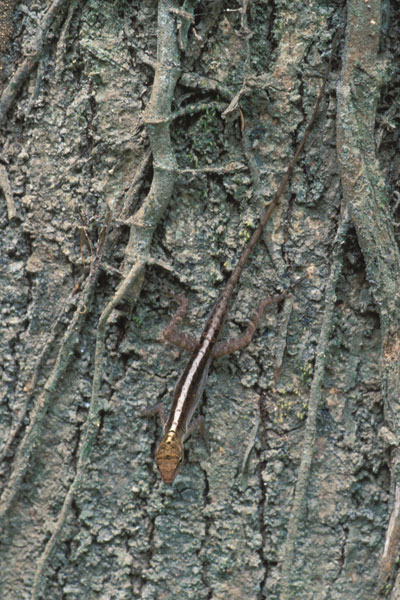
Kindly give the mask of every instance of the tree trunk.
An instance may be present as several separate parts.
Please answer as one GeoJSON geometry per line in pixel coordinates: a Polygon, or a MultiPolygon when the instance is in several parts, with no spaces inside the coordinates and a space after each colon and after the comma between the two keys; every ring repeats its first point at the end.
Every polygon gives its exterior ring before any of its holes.
{"type": "Polygon", "coordinates": [[[400,494],[399,436],[400,261],[397,241],[400,165],[397,130],[400,107],[398,62],[400,22],[398,2],[348,0],[346,10],[320,0],[304,3],[149,0],[110,2],[67,0],[19,5],[7,0],[0,18],[2,93],[0,99],[1,331],[0,448],[1,598],[105,599],[205,598],[371,600],[400,597],[398,565],[400,494]],[[268,310],[249,348],[213,362],[200,410],[207,422],[209,453],[196,430],[186,444],[185,461],[172,487],[161,483],[153,458],[162,430],[156,418],[139,418],[142,412],[160,402],[170,407],[172,391],[188,357],[161,340],[176,307],[170,292],[189,296],[189,312],[184,329],[197,336],[265,208],[279,186],[309,121],[331,57],[331,66],[325,94],[315,123],[286,189],[246,267],[227,320],[225,337],[241,336],[257,302],[279,292],[300,276],[308,276],[284,301],[268,310]]]}

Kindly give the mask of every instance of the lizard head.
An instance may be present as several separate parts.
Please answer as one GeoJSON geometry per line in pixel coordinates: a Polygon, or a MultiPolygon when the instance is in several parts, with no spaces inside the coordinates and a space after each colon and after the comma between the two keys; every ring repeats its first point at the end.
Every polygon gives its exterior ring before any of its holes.
{"type": "Polygon", "coordinates": [[[157,449],[155,459],[163,481],[165,483],[172,483],[178,473],[180,465],[183,459],[184,454],[182,441],[176,432],[168,432],[161,441],[157,449]]]}

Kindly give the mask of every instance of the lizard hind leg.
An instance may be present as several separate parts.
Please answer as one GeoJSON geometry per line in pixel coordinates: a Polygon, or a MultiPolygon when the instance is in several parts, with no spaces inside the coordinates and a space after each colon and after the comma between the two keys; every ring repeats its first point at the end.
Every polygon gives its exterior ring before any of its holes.
{"type": "Polygon", "coordinates": [[[195,430],[199,427],[201,438],[202,436],[207,453],[209,453],[209,448],[207,432],[204,416],[201,415],[195,419],[190,425],[187,430],[183,439],[183,441],[187,439],[193,432],[195,430]]]}
{"type": "Polygon", "coordinates": [[[251,318],[248,326],[243,336],[218,342],[215,346],[213,352],[213,358],[218,358],[242,349],[249,345],[254,335],[266,307],[271,304],[280,302],[292,288],[299,284],[305,277],[302,277],[298,279],[279,295],[265,297],[260,303],[251,318]]]}
{"type": "Polygon", "coordinates": [[[193,336],[187,333],[180,332],[176,329],[180,324],[186,314],[188,305],[188,299],[183,294],[176,296],[170,293],[169,295],[173,296],[179,303],[178,309],[167,327],[162,334],[165,339],[179,348],[192,352],[198,348],[199,340],[193,336]]]}

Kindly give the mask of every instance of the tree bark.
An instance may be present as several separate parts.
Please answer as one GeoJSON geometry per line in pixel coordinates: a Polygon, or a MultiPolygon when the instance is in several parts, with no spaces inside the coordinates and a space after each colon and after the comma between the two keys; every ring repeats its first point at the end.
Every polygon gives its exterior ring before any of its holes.
{"type": "Polygon", "coordinates": [[[399,497],[399,306],[398,191],[400,167],[396,126],[400,108],[398,74],[389,66],[397,61],[400,20],[395,4],[349,0],[345,10],[319,1],[292,3],[154,0],[112,2],[55,0],[45,6],[8,4],[0,20],[0,49],[3,59],[3,90],[0,99],[0,247],[1,372],[0,407],[1,497],[0,596],[11,600],[24,598],[117,599],[205,598],[373,600],[398,596],[399,497]],[[249,348],[214,362],[200,410],[208,424],[209,454],[196,431],[187,443],[186,461],[172,487],[162,485],[152,458],[162,430],[155,419],[138,417],[161,400],[169,408],[173,389],[187,357],[161,340],[175,309],[170,292],[190,297],[185,329],[197,337],[267,203],[277,190],[311,116],[331,54],[333,63],[319,114],[287,188],[245,270],[227,322],[226,337],[240,337],[259,300],[282,290],[300,276],[308,276],[283,303],[268,310],[249,348]],[[335,31],[339,42],[331,53],[335,31]]]}
{"type": "Polygon", "coordinates": [[[399,481],[398,449],[400,438],[400,409],[399,400],[400,378],[400,253],[396,242],[393,221],[385,182],[376,154],[375,128],[376,112],[380,89],[386,73],[387,64],[378,57],[382,9],[380,1],[367,3],[355,0],[349,1],[345,45],[341,80],[338,89],[338,111],[337,128],[338,154],[344,199],[348,205],[365,262],[368,280],[379,312],[381,328],[381,352],[382,396],[385,412],[385,434],[393,446],[391,468],[393,506],[378,577],[378,592],[384,593],[388,578],[393,575],[398,553],[400,537],[399,520],[399,481]]]}

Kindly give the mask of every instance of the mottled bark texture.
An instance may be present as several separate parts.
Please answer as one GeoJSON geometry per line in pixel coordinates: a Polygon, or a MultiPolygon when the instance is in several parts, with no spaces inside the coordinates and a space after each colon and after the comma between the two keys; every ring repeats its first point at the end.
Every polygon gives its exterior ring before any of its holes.
{"type": "MultiPolygon", "coordinates": [[[[67,0],[54,0],[50,5],[36,31],[33,39],[26,49],[25,56],[12,76],[2,92],[0,103],[0,123],[5,119],[8,111],[17,97],[18,93],[25,82],[34,69],[38,64],[44,50],[44,45],[47,40],[49,34],[49,30],[55,20],[66,6],[68,4],[67,0]]],[[[8,16],[7,22],[10,23],[10,17],[8,16]]],[[[9,28],[7,33],[11,34],[9,28]]]]}
{"type": "Polygon", "coordinates": [[[345,8],[330,2],[191,0],[56,0],[18,4],[0,18],[3,88],[0,100],[1,145],[0,166],[0,487],[0,598],[130,600],[134,599],[367,600],[397,597],[400,492],[398,470],[398,264],[400,147],[397,133],[400,108],[399,58],[400,16],[399,3],[350,0],[345,8]],[[161,431],[155,419],[138,418],[141,412],[161,401],[167,408],[186,357],[161,339],[175,309],[170,293],[189,296],[189,314],[183,326],[197,338],[210,310],[256,226],[260,214],[276,192],[309,121],[329,59],[335,31],[340,32],[327,88],[314,128],[263,237],[248,262],[226,326],[226,337],[241,337],[257,304],[303,275],[308,277],[278,306],[270,307],[249,348],[214,362],[201,406],[208,427],[209,455],[197,431],[187,443],[186,460],[172,488],[162,485],[152,460],[161,431]]]}
{"type": "MultiPolygon", "coordinates": [[[[13,14],[14,10],[18,0],[1,0],[0,5],[0,50],[1,56],[7,52],[10,41],[12,34],[13,26],[12,28],[13,14]]],[[[2,69],[1,61],[0,63],[0,69],[2,69]]]]}
{"type": "Polygon", "coordinates": [[[380,317],[381,331],[381,350],[382,396],[385,412],[385,424],[391,435],[389,439],[393,445],[391,470],[392,480],[392,511],[378,578],[378,591],[384,592],[387,579],[392,576],[398,556],[400,536],[399,507],[400,465],[398,465],[400,437],[400,256],[396,240],[386,183],[376,155],[375,121],[379,95],[388,67],[388,63],[379,57],[379,43],[381,34],[382,2],[376,1],[349,0],[347,12],[346,41],[344,49],[342,73],[338,89],[337,145],[344,200],[348,206],[366,266],[367,276],[380,317]]]}

